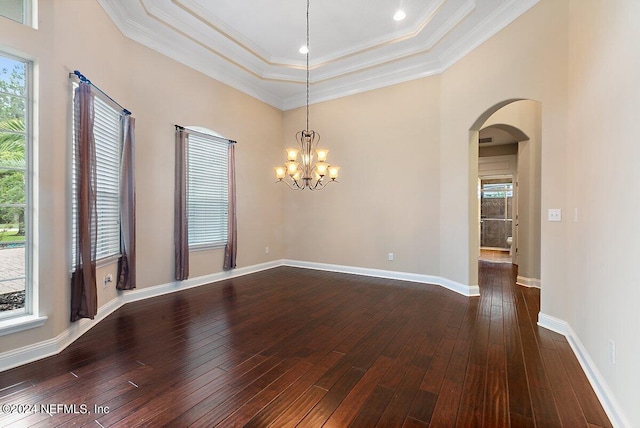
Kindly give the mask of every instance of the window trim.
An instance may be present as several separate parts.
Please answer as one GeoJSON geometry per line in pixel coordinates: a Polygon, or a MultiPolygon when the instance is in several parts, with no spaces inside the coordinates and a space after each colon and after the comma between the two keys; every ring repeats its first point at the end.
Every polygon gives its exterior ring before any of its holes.
{"type": "Polygon", "coordinates": [[[22,21],[18,21],[12,18],[5,15],[0,14],[0,17],[7,19],[16,23],[30,27],[37,30],[38,28],[37,24],[38,22],[37,18],[38,4],[37,0],[22,0],[23,13],[23,17],[22,21]]]}
{"type": "Polygon", "coordinates": [[[40,316],[32,314],[22,314],[24,315],[4,319],[0,319],[0,336],[3,336],[34,328],[40,327],[45,324],[48,318],[47,316],[40,316]]]}

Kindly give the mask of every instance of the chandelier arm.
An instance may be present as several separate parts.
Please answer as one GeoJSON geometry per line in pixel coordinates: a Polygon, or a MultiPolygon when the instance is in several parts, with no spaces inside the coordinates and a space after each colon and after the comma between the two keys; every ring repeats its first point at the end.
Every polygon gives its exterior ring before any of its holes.
{"type": "Polygon", "coordinates": [[[293,180],[293,185],[290,181],[290,180],[285,179],[281,179],[275,182],[278,183],[283,183],[287,185],[291,190],[304,190],[304,186],[300,186],[297,181],[293,180]]]}
{"type": "Polygon", "coordinates": [[[323,179],[318,182],[312,187],[310,187],[310,190],[313,191],[319,191],[325,189],[329,183],[336,182],[337,182],[337,180],[331,179],[325,183],[323,179]]]}

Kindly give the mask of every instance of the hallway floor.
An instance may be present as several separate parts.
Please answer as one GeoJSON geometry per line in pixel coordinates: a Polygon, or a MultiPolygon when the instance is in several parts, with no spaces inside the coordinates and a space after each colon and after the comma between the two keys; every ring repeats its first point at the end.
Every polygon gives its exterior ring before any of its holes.
{"type": "Polygon", "coordinates": [[[508,250],[492,249],[481,248],[480,250],[479,261],[482,261],[498,263],[512,263],[512,258],[508,250]]]}

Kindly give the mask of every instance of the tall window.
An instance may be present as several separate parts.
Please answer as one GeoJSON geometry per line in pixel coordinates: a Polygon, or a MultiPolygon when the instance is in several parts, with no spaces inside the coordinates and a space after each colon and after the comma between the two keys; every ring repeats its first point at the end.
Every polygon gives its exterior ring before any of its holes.
{"type": "Polygon", "coordinates": [[[187,193],[188,227],[189,248],[224,246],[227,240],[228,210],[228,141],[201,133],[190,133],[188,139],[188,151],[187,170],[188,180],[187,193]]]}
{"type": "Polygon", "coordinates": [[[30,180],[31,174],[29,121],[30,101],[29,91],[30,83],[30,62],[0,53],[0,318],[30,313],[30,274],[29,263],[31,250],[30,239],[30,225],[31,209],[30,180]]]}
{"type": "MultiPolygon", "coordinates": [[[[94,136],[96,148],[96,164],[97,186],[96,202],[97,216],[97,239],[96,256],[97,260],[120,256],[120,236],[119,213],[120,209],[119,196],[119,182],[121,154],[121,136],[122,128],[120,111],[111,106],[108,102],[96,95],[94,102],[94,136]]],[[[72,182],[73,204],[73,218],[75,223],[77,206],[76,195],[76,183],[72,182]]],[[[75,157],[73,157],[72,166],[75,175],[75,157]]],[[[72,260],[75,260],[75,246],[72,250],[72,260]]],[[[74,247],[76,241],[75,236],[71,236],[74,247]]],[[[75,141],[75,123],[73,123],[74,134],[73,138],[75,141]]],[[[76,228],[74,223],[72,229],[75,233],[76,228]]]]}
{"type": "Polygon", "coordinates": [[[32,4],[33,0],[0,0],[0,16],[3,16],[12,20],[26,25],[30,25],[30,19],[32,4]]]}

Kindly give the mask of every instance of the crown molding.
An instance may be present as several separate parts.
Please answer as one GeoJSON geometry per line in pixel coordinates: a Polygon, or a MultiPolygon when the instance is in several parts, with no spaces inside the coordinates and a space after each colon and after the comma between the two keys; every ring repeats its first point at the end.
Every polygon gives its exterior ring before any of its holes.
{"type": "MultiPolygon", "coordinates": [[[[438,63],[428,63],[422,58],[417,58],[414,62],[401,64],[403,66],[389,66],[385,71],[379,70],[372,71],[367,75],[357,73],[347,76],[323,86],[312,86],[310,104],[314,104],[385,87],[439,74],[444,70],[438,63]]],[[[284,99],[281,107],[285,111],[301,107],[306,104],[306,94],[301,93],[284,99]]]]}

